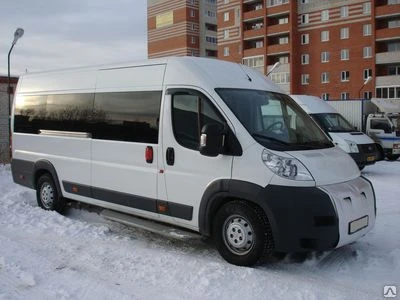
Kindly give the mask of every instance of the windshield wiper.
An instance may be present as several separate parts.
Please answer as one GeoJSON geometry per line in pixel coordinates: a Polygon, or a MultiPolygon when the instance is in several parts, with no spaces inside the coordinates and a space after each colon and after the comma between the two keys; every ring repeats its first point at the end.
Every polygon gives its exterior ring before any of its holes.
{"type": "Polygon", "coordinates": [[[330,142],[316,141],[307,141],[309,142],[297,143],[296,144],[296,145],[308,147],[318,147],[325,146],[323,147],[332,146],[334,145],[330,142]]]}
{"type": "Polygon", "coordinates": [[[278,139],[276,138],[271,137],[256,133],[255,133],[251,134],[251,135],[256,138],[261,138],[267,140],[268,140],[279,143],[284,145],[288,145],[290,144],[286,142],[278,139]]]}

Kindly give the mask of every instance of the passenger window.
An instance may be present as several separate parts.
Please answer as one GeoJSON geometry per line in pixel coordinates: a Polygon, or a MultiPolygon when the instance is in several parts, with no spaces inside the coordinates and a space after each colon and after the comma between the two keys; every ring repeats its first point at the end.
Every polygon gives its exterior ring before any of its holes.
{"type": "Polygon", "coordinates": [[[201,130],[205,124],[216,123],[225,124],[224,120],[222,117],[212,104],[204,97],[198,94],[192,94],[186,92],[182,93],[177,93],[172,96],[172,125],[175,138],[180,145],[193,150],[199,150],[199,142],[201,130]]]}
{"type": "Polygon", "coordinates": [[[161,91],[143,91],[141,92],[126,92],[104,93],[97,93],[95,97],[93,116],[92,122],[94,125],[92,134],[94,139],[111,140],[144,143],[158,143],[158,124],[160,112],[161,98],[161,91]]]}

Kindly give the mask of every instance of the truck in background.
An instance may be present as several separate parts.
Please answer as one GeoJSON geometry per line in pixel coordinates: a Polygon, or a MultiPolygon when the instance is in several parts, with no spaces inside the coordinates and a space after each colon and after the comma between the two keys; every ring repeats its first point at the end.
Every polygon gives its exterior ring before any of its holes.
{"type": "Polygon", "coordinates": [[[362,132],[355,130],[355,126],[351,125],[348,121],[331,106],[319,98],[314,96],[302,95],[290,95],[303,109],[307,113],[311,116],[332,140],[334,144],[338,146],[352,157],[361,171],[366,165],[374,164],[381,156],[376,144],[372,139],[362,132]]]}
{"type": "Polygon", "coordinates": [[[380,99],[374,98],[370,100],[354,100],[326,101],[349,121],[353,125],[368,135],[376,142],[381,153],[389,160],[397,160],[400,156],[400,99],[380,99]]]}

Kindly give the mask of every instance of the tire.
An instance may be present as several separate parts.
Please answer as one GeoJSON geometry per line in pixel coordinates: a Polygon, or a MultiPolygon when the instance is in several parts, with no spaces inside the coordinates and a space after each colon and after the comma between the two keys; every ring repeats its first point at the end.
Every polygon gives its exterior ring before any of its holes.
{"type": "Polygon", "coordinates": [[[40,207],[46,210],[53,210],[59,213],[63,213],[65,209],[66,205],[65,199],[61,196],[60,196],[52,178],[49,174],[44,174],[38,179],[36,187],[37,201],[40,207]]]}
{"type": "Polygon", "coordinates": [[[400,155],[396,154],[387,154],[386,157],[389,161],[393,161],[397,160],[400,156],[400,155]]]}
{"type": "Polygon", "coordinates": [[[268,220],[264,212],[258,207],[243,201],[234,201],[224,204],[218,211],[215,217],[212,231],[215,244],[217,249],[222,257],[227,261],[232,264],[240,266],[251,266],[262,260],[268,259],[272,256],[274,249],[274,243],[271,228],[268,220]]]}

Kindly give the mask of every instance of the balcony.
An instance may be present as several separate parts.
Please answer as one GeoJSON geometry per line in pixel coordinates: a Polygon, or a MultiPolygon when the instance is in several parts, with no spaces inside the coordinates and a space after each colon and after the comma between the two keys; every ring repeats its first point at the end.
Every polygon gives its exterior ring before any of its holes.
{"type": "Polygon", "coordinates": [[[289,32],[290,30],[290,24],[276,24],[278,25],[274,25],[268,26],[267,31],[267,35],[269,36],[274,35],[285,32],[289,32]]]}
{"type": "Polygon", "coordinates": [[[268,7],[267,8],[267,16],[270,16],[282,14],[284,12],[289,12],[290,10],[290,4],[288,3],[285,4],[268,7]]]}
{"type": "Polygon", "coordinates": [[[400,86],[400,76],[396,75],[391,75],[389,76],[377,76],[376,79],[376,85],[377,87],[382,86],[400,86]]]}
{"type": "Polygon", "coordinates": [[[272,45],[269,45],[267,51],[268,49],[268,55],[271,55],[279,53],[286,53],[290,51],[290,44],[276,44],[272,45]]]}
{"type": "Polygon", "coordinates": [[[243,13],[243,21],[245,22],[249,20],[262,19],[264,18],[264,10],[262,9],[257,9],[259,10],[254,10],[248,11],[243,13]]]}
{"type": "Polygon", "coordinates": [[[389,16],[393,16],[400,15],[400,4],[396,4],[392,5],[376,6],[376,18],[383,18],[389,16]]]}
{"type": "Polygon", "coordinates": [[[246,40],[257,38],[263,38],[263,37],[265,33],[265,29],[263,28],[257,28],[259,29],[255,29],[245,30],[243,36],[245,41],[246,40]]]}
{"type": "Polygon", "coordinates": [[[400,63],[400,51],[397,51],[393,52],[388,52],[376,53],[376,64],[387,64],[396,63],[400,63]]]}
{"type": "Polygon", "coordinates": [[[396,28],[387,28],[376,30],[376,39],[377,41],[384,40],[398,39],[400,36],[400,27],[396,28]]]}
{"type": "Polygon", "coordinates": [[[263,48],[254,48],[244,49],[243,53],[244,57],[248,57],[260,55],[265,55],[265,47],[261,47],[263,48]]]}

